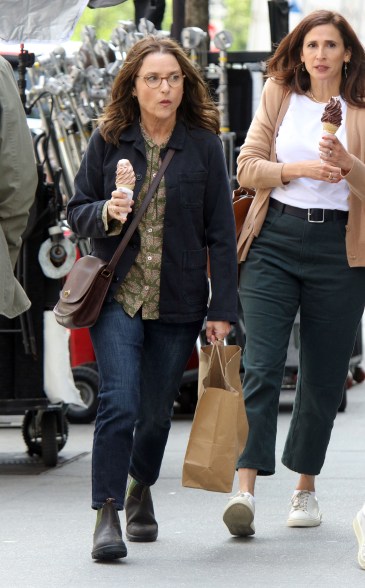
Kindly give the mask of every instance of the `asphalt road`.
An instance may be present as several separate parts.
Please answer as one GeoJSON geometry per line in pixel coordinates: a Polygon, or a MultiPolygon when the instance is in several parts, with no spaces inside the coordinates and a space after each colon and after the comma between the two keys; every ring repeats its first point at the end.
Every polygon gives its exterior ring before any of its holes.
{"type": "MultiPolygon", "coordinates": [[[[222,512],[229,495],[181,488],[181,470],[191,419],[174,420],[159,481],[152,490],[160,531],[158,541],[152,544],[128,543],[128,558],[113,563],[99,563],[92,560],[90,555],[95,514],[90,508],[90,482],[91,448],[93,425],[71,425],[67,443],[60,453],[57,467],[48,470],[36,459],[27,457],[19,426],[19,416],[11,421],[1,415],[0,491],[1,509],[0,540],[0,588],[105,588],[133,588],[137,587],[160,588],[186,587],[215,588],[270,587],[274,588],[319,586],[324,587],[365,587],[365,571],[360,569],[356,561],[357,544],[352,528],[352,519],[365,499],[365,382],[349,389],[347,410],[337,417],[325,465],[316,485],[324,522],[316,529],[288,529],[285,524],[296,476],[279,463],[290,418],[290,393],[283,395],[289,404],[282,404],[279,416],[277,447],[277,472],[275,476],[258,480],[256,501],[256,536],[244,539],[231,538],[222,520],[222,512]]],[[[124,514],[120,517],[124,528],[124,514]]]]}

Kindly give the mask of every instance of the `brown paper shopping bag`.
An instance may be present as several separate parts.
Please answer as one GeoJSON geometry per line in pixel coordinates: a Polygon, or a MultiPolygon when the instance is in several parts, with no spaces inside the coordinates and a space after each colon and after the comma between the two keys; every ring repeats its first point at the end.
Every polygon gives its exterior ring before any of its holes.
{"type": "Polygon", "coordinates": [[[244,403],[240,373],[241,349],[238,345],[230,345],[224,346],[215,344],[201,348],[199,362],[198,399],[183,466],[182,482],[183,486],[221,492],[231,492],[235,473],[236,462],[246,443],[248,432],[248,425],[244,403]]]}

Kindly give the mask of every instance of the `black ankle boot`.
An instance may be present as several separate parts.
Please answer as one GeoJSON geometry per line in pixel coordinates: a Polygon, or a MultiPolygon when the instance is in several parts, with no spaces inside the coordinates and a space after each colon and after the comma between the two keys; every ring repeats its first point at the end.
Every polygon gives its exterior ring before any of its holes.
{"type": "Polygon", "coordinates": [[[126,518],[127,523],[126,530],[126,536],[129,541],[140,542],[151,542],[157,540],[158,530],[158,525],[154,516],[154,511],[150,487],[141,484],[132,480],[135,484],[132,490],[127,492],[127,496],[125,504],[126,518]]]}
{"type": "Polygon", "coordinates": [[[111,498],[108,498],[102,508],[98,510],[97,521],[95,529],[92,556],[93,559],[104,560],[112,560],[126,557],[127,553],[127,548],[122,538],[122,534],[118,512],[114,504],[115,500],[111,498]]]}

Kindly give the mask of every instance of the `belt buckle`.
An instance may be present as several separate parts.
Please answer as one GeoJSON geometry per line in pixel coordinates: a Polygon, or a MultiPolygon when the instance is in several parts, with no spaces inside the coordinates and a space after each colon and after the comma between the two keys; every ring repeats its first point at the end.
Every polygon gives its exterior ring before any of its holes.
{"type": "Polygon", "coordinates": [[[312,209],[308,209],[308,214],[307,218],[308,222],[317,224],[321,224],[325,222],[325,213],[324,209],[315,209],[318,210],[322,210],[322,219],[320,220],[312,220],[311,217],[312,213],[312,209]]]}

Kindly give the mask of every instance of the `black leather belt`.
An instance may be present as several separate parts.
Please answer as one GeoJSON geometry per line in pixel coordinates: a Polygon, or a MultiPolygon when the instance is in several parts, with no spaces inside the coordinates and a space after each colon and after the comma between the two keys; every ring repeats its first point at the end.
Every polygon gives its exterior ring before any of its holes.
{"type": "Polygon", "coordinates": [[[342,219],[345,220],[348,218],[348,211],[337,210],[333,209],[322,209],[314,208],[305,209],[281,203],[277,200],[270,198],[269,206],[281,212],[282,214],[286,214],[300,218],[312,223],[322,223],[328,221],[334,221],[342,219]]]}

